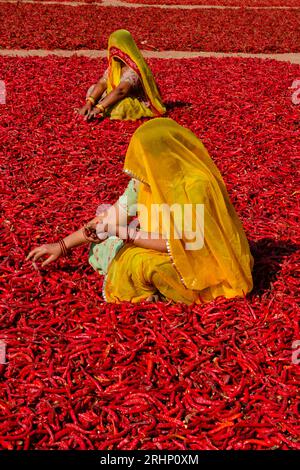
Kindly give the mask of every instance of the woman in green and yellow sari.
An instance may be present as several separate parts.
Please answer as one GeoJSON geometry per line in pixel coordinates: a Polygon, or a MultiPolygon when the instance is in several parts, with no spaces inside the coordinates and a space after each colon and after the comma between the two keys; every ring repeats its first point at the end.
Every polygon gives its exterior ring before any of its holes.
{"type": "Polygon", "coordinates": [[[152,73],[147,64],[130,33],[125,30],[118,30],[111,34],[108,44],[108,67],[96,85],[91,86],[88,91],[86,99],[86,104],[77,112],[89,119],[96,117],[109,117],[116,120],[136,120],[145,117],[151,118],[152,117],[163,115],[166,110],[163,104],[152,73]]]}
{"type": "Polygon", "coordinates": [[[124,170],[131,178],[127,189],[114,205],[100,213],[85,227],[57,243],[36,248],[28,256],[35,261],[45,255],[49,255],[44,265],[53,261],[73,247],[91,241],[89,260],[94,269],[106,276],[103,289],[103,296],[106,301],[114,303],[124,301],[135,303],[145,300],[161,299],[189,304],[209,302],[220,296],[227,298],[246,295],[252,288],[252,274],[253,260],[242,225],[231,202],[221,175],[202,142],[190,131],[169,118],[156,118],[145,123],[136,130],[130,142],[125,159],[124,170]]]}

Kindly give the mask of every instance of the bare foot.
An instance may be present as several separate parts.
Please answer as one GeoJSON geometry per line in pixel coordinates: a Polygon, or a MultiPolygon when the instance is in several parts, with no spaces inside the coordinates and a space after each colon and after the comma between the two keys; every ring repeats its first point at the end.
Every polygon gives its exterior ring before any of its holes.
{"type": "Polygon", "coordinates": [[[149,302],[154,303],[159,301],[159,295],[156,295],[154,294],[150,296],[146,299],[146,302],[149,302]]]}

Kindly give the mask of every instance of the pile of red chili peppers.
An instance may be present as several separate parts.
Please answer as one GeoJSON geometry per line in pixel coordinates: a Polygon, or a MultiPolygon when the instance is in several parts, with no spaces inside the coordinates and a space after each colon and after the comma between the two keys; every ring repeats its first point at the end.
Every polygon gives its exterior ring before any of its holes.
{"type": "Polygon", "coordinates": [[[106,49],[109,34],[120,28],[128,29],[134,37],[139,47],[146,50],[171,50],[260,53],[276,53],[298,52],[300,40],[300,9],[219,9],[192,9],[187,11],[182,9],[164,9],[149,7],[142,8],[114,7],[106,7],[91,5],[72,6],[66,5],[31,4],[19,2],[20,3],[0,3],[0,21],[5,21],[6,27],[0,30],[0,47],[12,49],[106,49]]]}
{"type": "Polygon", "coordinates": [[[245,299],[219,300],[201,307],[164,304],[117,305],[107,304],[101,298],[101,279],[88,264],[86,247],[73,252],[72,256],[42,269],[24,260],[30,249],[40,243],[55,241],[92,218],[99,203],[114,202],[127,183],[127,177],[121,173],[126,148],[133,132],[140,123],[113,122],[109,121],[86,123],[72,110],[83,102],[86,90],[106,67],[106,62],[81,58],[61,59],[50,57],[20,59],[0,58],[0,69],[7,86],[7,105],[1,108],[0,138],[2,145],[2,236],[0,320],[0,340],[7,344],[6,364],[0,365],[0,449],[299,449],[299,367],[293,344],[299,339],[299,293],[297,281],[299,234],[299,200],[296,179],[299,120],[299,107],[292,103],[291,83],[300,75],[300,66],[272,61],[233,59],[154,60],[150,62],[168,108],[168,115],[192,129],[203,141],[223,175],[233,203],[244,225],[255,260],[253,292],[245,299]]]}

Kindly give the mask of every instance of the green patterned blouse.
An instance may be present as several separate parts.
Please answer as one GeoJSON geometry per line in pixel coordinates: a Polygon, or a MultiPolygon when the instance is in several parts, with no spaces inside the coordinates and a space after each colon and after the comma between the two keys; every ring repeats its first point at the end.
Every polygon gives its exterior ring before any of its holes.
{"type": "MultiPolygon", "coordinates": [[[[122,247],[124,243],[121,239],[115,236],[111,236],[101,243],[98,244],[92,243],[90,248],[89,257],[89,262],[93,268],[101,274],[107,274],[108,268],[110,263],[122,247]]],[[[137,195],[138,185],[138,180],[131,179],[125,191],[122,196],[118,199],[118,203],[125,208],[127,204],[127,212],[129,216],[135,216],[136,214],[137,195]]]]}

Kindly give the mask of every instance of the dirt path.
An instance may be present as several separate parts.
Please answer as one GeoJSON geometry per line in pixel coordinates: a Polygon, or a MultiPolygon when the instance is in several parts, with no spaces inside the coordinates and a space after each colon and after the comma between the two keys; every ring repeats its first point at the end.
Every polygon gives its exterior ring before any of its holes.
{"type": "MultiPolygon", "coordinates": [[[[171,50],[165,51],[150,51],[146,50],[142,51],[144,56],[149,58],[176,59],[199,57],[234,57],[251,58],[272,59],[280,61],[286,61],[300,65],[300,53],[267,54],[259,53],[232,53],[191,51],[175,51],[171,50]]],[[[59,2],[48,0],[49,1],[21,0],[0,0],[0,3],[28,3],[32,4],[82,6],[93,5],[117,7],[122,6],[133,8],[139,8],[147,6],[154,8],[187,9],[207,9],[211,8],[218,9],[238,9],[242,7],[236,6],[204,5],[149,5],[128,3],[124,0],[104,0],[101,2],[88,3],[84,2],[70,1],[59,2]]],[[[61,57],[70,57],[74,55],[93,58],[106,57],[107,53],[106,50],[47,50],[41,49],[31,50],[19,49],[15,50],[5,49],[0,49],[0,56],[31,57],[45,57],[49,55],[55,55],[61,57]]],[[[300,9],[300,7],[290,7],[286,6],[274,7],[249,7],[246,9],[300,9]]]]}
{"type": "MultiPolygon", "coordinates": [[[[267,54],[259,53],[254,54],[242,53],[203,52],[175,51],[170,50],[168,51],[152,51],[145,50],[141,52],[146,58],[176,59],[200,57],[232,57],[251,58],[272,59],[280,61],[287,61],[296,64],[300,64],[300,53],[267,54]]],[[[16,50],[4,49],[0,50],[0,56],[23,57],[45,57],[49,55],[55,55],[59,57],[70,57],[74,55],[93,58],[106,57],[108,51],[104,50],[62,50],[58,49],[54,50],[45,50],[41,49],[31,50],[20,49],[16,50]]]]}
{"type": "Polygon", "coordinates": [[[150,8],[173,9],[229,9],[236,10],[242,8],[250,9],[251,10],[256,9],[273,10],[286,9],[290,10],[295,9],[300,9],[300,7],[280,6],[249,6],[245,7],[235,6],[209,5],[178,5],[152,4],[136,4],[128,3],[124,0],[104,0],[101,2],[85,3],[87,2],[68,1],[58,2],[49,0],[47,1],[23,0],[0,0],[0,3],[28,3],[33,4],[54,5],[81,6],[94,5],[99,6],[124,7],[139,8],[152,7],[150,8]]]}

